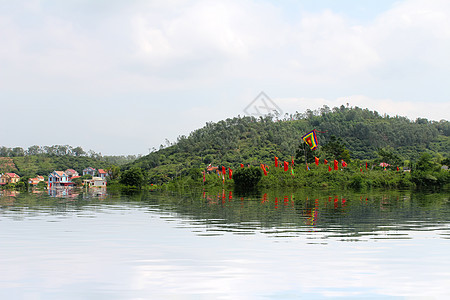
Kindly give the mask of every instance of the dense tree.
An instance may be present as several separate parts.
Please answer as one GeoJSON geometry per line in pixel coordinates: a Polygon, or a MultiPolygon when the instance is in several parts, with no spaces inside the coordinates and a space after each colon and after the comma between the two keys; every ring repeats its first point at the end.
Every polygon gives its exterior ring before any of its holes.
{"type": "Polygon", "coordinates": [[[233,175],[234,182],[237,187],[242,188],[246,188],[250,189],[255,188],[259,181],[261,180],[262,176],[262,172],[260,168],[256,167],[249,167],[245,168],[241,168],[236,170],[233,175]]]}
{"type": "Polygon", "coordinates": [[[106,173],[107,172],[109,177],[111,180],[115,180],[119,178],[120,174],[120,168],[118,166],[112,165],[112,166],[106,169],[106,173]]]}
{"type": "Polygon", "coordinates": [[[132,167],[132,168],[128,170],[123,172],[120,177],[120,183],[125,185],[127,186],[141,188],[144,183],[145,180],[143,172],[141,168],[137,167],[132,167]]]}
{"type": "Polygon", "coordinates": [[[331,136],[330,140],[324,145],[323,144],[322,150],[329,158],[334,159],[339,161],[343,160],[348,162],[350,159],[350,155],[349,151],[348,151],[340,138],[336,138],[335,136],[331,136]]]}

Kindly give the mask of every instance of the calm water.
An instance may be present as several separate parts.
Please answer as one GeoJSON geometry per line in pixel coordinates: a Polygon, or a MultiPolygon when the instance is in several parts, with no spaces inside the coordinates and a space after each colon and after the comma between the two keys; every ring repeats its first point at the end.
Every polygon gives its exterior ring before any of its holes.
{"type": "Polygon", "coordinates": [[[175,194],[148,193],[135,195],[66,193],[49,195],[41,193],[14,193],[2,191],[0,195],[0,299],[259,299],[338,298],[405,299],[425,297],[448,299],[450,295],[450,206],[448,192],[439,194],[402,192],[357,194],[344,192],[269,192],[251,196],[241,196],[229,191],[175,194]]]}

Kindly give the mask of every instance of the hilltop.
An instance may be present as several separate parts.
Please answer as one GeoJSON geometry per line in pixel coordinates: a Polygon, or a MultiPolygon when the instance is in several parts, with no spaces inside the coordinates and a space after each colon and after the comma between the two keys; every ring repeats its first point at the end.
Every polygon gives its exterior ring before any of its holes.
{"type": "Polygon", "coordinates": [[[313,155],[323,158],[332,158],[321,146],[335,142],[348,151],[350,160],[366,160],[389,159],[399,164],[407,164],[418,159],[422,153],[427,152],[437,159],[442,160],[449,157],[450,149],[450,124],[447,120],[431,121],[421,118],[414,120],[399,116],[381,115],[375,111],[354,107],[340,107],[330,108],[326,106],[314,111],[308,110],[304,113],[287,114],[282,117],[269,115],[259,117],[239,116],[214,123],[210,122],[203,127],[192,132],[187,136],[179,136],[177,141],[124,166],[124,170],[136,166],[148,171],[149,181],[155,183],[164,183],[177,176],[188,174],[192,168],[204,168],[210,164],[236,168],[240,163],[253,165],[272,164],[275,155],[282,160],[300,159],[304,158],[302,136],[315,128],[318,132],[319,149],[313,155]]]}

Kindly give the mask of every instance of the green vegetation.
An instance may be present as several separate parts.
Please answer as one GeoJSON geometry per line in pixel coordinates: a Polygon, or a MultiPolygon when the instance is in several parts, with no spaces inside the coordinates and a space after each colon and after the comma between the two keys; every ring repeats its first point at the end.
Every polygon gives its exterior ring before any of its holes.
{"type": "Polygon", "coordinates": [[[34,145],[25,150],[20,147],[10,148],[4,147],[0,147],[0,173],[13,172],[17,173],[21,177],[25,176],[32,177],[36,175],[47,175],[55,170],[60,170],[73,169],[81,174],[83,169],[90,167],[98,169],[110,169],[112,178],[117,177],[119,170],[118,166],[132,162],[141,156],[127,155],[129,156],[104,156],[91,150],[86,152],[80,147],[74,147],[67,145],[40,146],[34,145]]]}
{"type": "Polygon", "coordinates": [[[260,168],[254,167],[250,167],[246,168],[241,168],[237,170],[236,171],[233,175],[233,179],[236,187],[239,189],[255,189],[260,181],[262,177],[262,172],[260,168]]]}
{"type": "Polygon", "coordinates": [[[0,147],[0,156],[5,156],[0,162],[2,170],[14,168],[20,176],[46,175],[52,171],[70,168],[80,171],[88,166],[106,169],[109,175],[108,187],[112,184],[142,187],[149,185],[159,186],[164,185],[168,188],[197,186],[216,187],[226,186],[293,187],[327,187],[360,189],[376,187],[387,188],[441,188],[450,185],[449,171],[442,170],[442,166],[450,164],[450,123],[444,120],[432,121],[420,118],[414,121],[398,116],[392,117],[356,107],[336,107],[332,109],[325,106],[315,111],[308,110],[304,113],[286,114],[283,119],[270,115],[259,117],[237,117],[213,123],[207,123],[204,127],[194,131],[188,137],[180,136],[175,143],[166,142],[166,146],[161,145],[160,149],[142,157],[123,157],[115,159],[108,159],[91,151],[87,153],[80,147],[61,146],[43,147],[33,146],[28,149],[0,147]],[[233,180],[226,179],[224,184],[222,177],[215,174],[202,174],[208,165],[235,169],[233,180]],[[311,151],[301,140],[301,136],[316,128],[319,147],[316,151],[311,151]],[[323,165],[323,160],[345,162],[349,165],[337,171],[328,172],[328,166],[323,165]],[[295,167],[286,172],[272,166],[275,155],[281,163],[295,161],[295,167]],[[269,166],[268,176],[257,178],[262,164],[269,166]],[[322,162],[318,167],[314,164],[316,157],[322,162]],[[238,167],[242,162],[246,167],[242,169],[238,167]],[[380,163],[384,163],[386,167],[380,167],[380,163]],[[311,168],[307,172],[306,163],[311,168]]]}
{"type": "Polygon", "coordinates": [[[142,172],[142,168],[134,167],[124,172],[123,173],[120,178],[120,183],[126,186],[133,187],[140,189],[145,182],[144,173],[142,172]]]}
{"type": "MultiPolygon", "coordinates": [[[[240,163],[257,167],[261,164],[273,165],[274,156],[279,157],[280,161],[290,161],[295,158],[295,176],[286,173],[275,177],[273,170],[269,170],[269,176],[262,179],[260,185],[276,184],[302,186],[319,182],[324,186],[329,185],[361,187],[406,187],[417,184],[411,178],[416,163],[423,153],[428,153],[439,168],[449,158],[450,148],[450,122],[443,120],[438,122],[419,119],[413,121],[403,117],[380,116],[377,112],[359,108],[342,106],[331,109],[325,106],[319,110],[287,115],[282,119],[270,115],[262,117],[238,117],[214,123],[207,123],[205,127],[194,131],[188,137],[180,136],[175,144],[167,142],[167,146],[122,167],[128,169],[135,166],[147,171],[149,183],[161,185],[176,179],[180,182],[188,179],[191,168],[205,170],[208,164],[235,169],[240,163]],[[341,172],[329,173],[327,168],[317,169],[313,168],[307,173],[304,162],[313,163],[316,156],[321,160],[345,160],[349,166],[341,172]],[[312,151],[303,144],[300,137],[315,128],[318,132],[319,150],[312,151]],[[361,166],[365,166],[366,161],[370,166],[370,172],[360,173],[361,166]],[[397,167],[411,169],[412,173],[402,172],[395,173],[397,167]],[[381,162],[389,164],[387,171],[378,167],[381,162]]],[[[205,184],[220,184],[222,179],[212,176],[209,183],[207,175],[205,184]]],[[[442,186],[446,184],[445,174],[434,177],[444,179],[436,181],[436,186],[442,186]]]]}

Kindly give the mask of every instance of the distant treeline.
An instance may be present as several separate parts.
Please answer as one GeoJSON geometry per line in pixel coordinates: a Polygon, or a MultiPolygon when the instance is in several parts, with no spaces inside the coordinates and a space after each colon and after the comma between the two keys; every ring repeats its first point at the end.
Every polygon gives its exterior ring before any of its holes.
{"type": "Polygon", "coordinates": [[[148,171],[150,183],[163,183],[181,175],[187,175],[192,168],[205,168],[208,164],[235,167],[241,163],[255,165],[272,163],[274,156],[278,156],[281,160],[302,159],[305,151],[300,137],[315,128],[318,132],[319,149],[313,155],[327,159],[334,159],[332,147],[323,148],[324,145],[336,145],[348,151],[349,159],[366,160],[382,159],[384,155],[397,163],[407,165],[413,161],[417,161],[423,152],[430,153],[436,160],[448,158],[450,151],[450,124],[447,120],[433,121],[422,118],[414,120],[399,116],[381,115],[374,110],[343,106],[331,108],[326,106],[314,111],[308,110],[304,113],[287,114],[283,116],[269,115],[258,117],[240,116],[220,121],[207,123],[204,127],[194,131],[188,136],[180,136],[174,143],[166,143],[168,146],[138,159],[130,164],[125,165],[124,170],[136,166],[148,171]]]}
{"type": "Polygon", "coordinates": [[[82,170],[88,167],[108,169],[115,165],[118,166],[130,163],[139,158],[141,155],[113,156],[104,156],[91,150],[85,151],[80,147],[74,147],[67,145],[39,146],[34,145],[25,150],[20,147],[9,148],[4,146],[0,147],[0,173],[13,172],[17,173],[20,177],[33,177],[37,175],[47,175],[55,170],[60,170],[73,169],[77,171],[81,174],[82,170]]]}
{"type": "Polygon", "coordinates": [[[10,148],[2,146],[0,148],[0,157],[16,157],[33,156],[56,157],[61,157],[65,156],[74,157],[87,157],[107,162],[111,164],[118,165],[122,165],[133,161],[141,157],[141,155],[137,155],[105,156],[92,150],[85,151],[81,146],[74,147],[69,145],[62,145],[42,146],[34,145],[25,149],[18,147],[10,148]]]}

